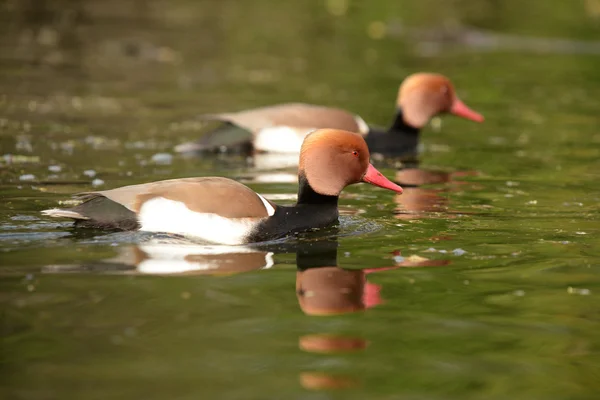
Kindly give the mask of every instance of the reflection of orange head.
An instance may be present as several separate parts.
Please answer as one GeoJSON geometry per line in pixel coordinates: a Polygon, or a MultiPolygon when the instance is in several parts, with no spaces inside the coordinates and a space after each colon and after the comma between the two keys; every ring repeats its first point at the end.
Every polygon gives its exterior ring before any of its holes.
{"type": "Polygon", "coordinates": [[[435,212],[442,212],[446,211],[448,199],[439,195],[444,192],[443,190],[437,189],[415,188],[406,188],[404,194],[401,196],[395,196],[394,201],[398,206],[396,210],[397,213],[396,218],[407,218],[411,219],[415,217],[414,213],[435,212]]]}
{"type": "Polygon", "coordinates": [[[395,181],[405,185],[416,186],[431,184],[448,183],[451,179],[451,174],[444,171],[420,169],[421,168],[404,168],[397,171],[395,175],[395,181]]]}
{"type": "Polygon", "coordinates": [[[301,308],[307,315],[334,315],[361,311],[378,305],[382,303],[380,295],[380,286],[366,281],[364,270],[347,270],[337,267],[319,267],[297,272],[296,285],[296,293],[301,308]]]}
{"type": "Polygon", "coordinates": [[[330,315],[347,313],[360,311],[364,309],[364,305],[362,299],[365,281],[363,272],[359,270],[345,270],[337,267],[329,266],[331,267],[312,268],[302,271],[297,271],[296,286],[296,293],[301,308],[307,315],[330,315]]]}
{"type": "Polygon", "coordinates": [[[344,389],[357,387],[359,383],[356,379],[346,376],[339,376],[316,372],[304,372],[300,374],[300,382],[303,388],[310,390],[344,389]]]}
{"type": "Polygon", "coordinates": [[[350,337],[338,335],[326,334],[314,334],[300,337],[299,342],[299,347],[306,352],[319,353],[329,353],[350,352],[364,350],[367,345],[367,341],[362,338],[350,337]]]}

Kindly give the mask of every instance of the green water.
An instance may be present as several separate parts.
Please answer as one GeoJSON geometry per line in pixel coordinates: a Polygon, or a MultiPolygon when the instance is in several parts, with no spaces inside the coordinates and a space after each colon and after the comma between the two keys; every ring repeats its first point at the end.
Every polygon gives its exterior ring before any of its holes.
{"type": "MultiPolygon", "coordinates": [[[[0,394],[7,399],[165,399],[596,399],[600,394],[600,239],[600,130],[600,3],[596,1],[479,1],[251,1],[18,1],[0,0],[0,237],[0,394]],[[150,238],[140,234],[73,231],[66,221],[48,219],[39,213],[76,192],[104,188],[182,176],[219,175],[238,178],[266,196],[288,204],[297,190],[294,182],[260,183],[266,173],[242,158],[186,158],[172,153],[173,146],[201,135],[203,127],[193,117],[199,113],[234,110],[292,100],[344,107],[379,125],[388,125],[398,84],[406,75],[423,69],[450,76],[464,102],[487,117],[484,125],[449,117],[435,120],[423,133],[423,168],[470,172],[445,184],[408,189],[403,196],[359,184],[344,190],[340,231],[310,235],[258,253],[231,256],[221,267],[172,276],[152,274],[140,253],[150,238]],[[338,315],[316,315],[303,301],[320,301],[320,310],[338,310],[338,315]],[[159,152],[175,155],[167,164],[152,161],[159,152]],[[330,335],[320,340],[330,351],[316,351],[314,335],[330,335]],[[340,351],[344,338],[353,340],[354,351],[340,351]],[[274,266],[263,268],[271,250],[274,266]]],[[[381,168],[391,178],[394,170],[381,168]]]]}

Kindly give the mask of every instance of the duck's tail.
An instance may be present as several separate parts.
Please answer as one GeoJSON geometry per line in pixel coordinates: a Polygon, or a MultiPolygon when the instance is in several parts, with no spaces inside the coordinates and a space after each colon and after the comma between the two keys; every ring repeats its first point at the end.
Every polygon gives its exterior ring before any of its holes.
{"type": "Polygon", "coordinates": [[[214,129],[204,134],[202,137],[195,141],[183,143],[175,146],[174,150],[179,153],[217,153],[221,152],[234,153],[246,153],[252,151],[252,142],[253,136],[251,132],[243,128],[228,122],[224,122],[214,129]]]}

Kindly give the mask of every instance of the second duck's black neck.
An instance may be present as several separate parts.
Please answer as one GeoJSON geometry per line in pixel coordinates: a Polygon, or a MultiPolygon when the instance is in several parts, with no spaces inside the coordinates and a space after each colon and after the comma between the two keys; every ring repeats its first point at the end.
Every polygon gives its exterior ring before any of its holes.
{"type": "Polygon", "coordinates": [[[410,155],[416,155],[418,149],[420,129],[411,126],[406,123],[401,109],[397,109],[394,119],[389,127],[385,130],[371,129],[365,139],[372,154],[377,153],[382,154],[387,157],[404,157],[410,155]]]}
{"type": "Polygon", "coordinates": [[[397,108],[396,113],[392,122],[388,129],[388,133],[404,135],[415,135],[413,136],[419,135],[420,129],[407,124],[405,121],[403,112],[401,108],[397,108]]]}

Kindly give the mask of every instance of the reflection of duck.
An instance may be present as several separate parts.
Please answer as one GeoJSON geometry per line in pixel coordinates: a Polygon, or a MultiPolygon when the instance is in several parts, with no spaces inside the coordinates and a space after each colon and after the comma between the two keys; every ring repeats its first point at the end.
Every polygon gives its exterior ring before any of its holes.
{"type": "Polygon", "coordinates": [[[327,373],[317,372],[302,372],[299,377],[302,387],[309,390],[316,390],[347,389],[358,387],[360,382],[355,378],[342,375],[335,375],[327,373]]]}
{"type": "Polygon", "coordinates": [[[347,185],[364,182],[400,193],[402,188],[388,180],[369,163],[370,155],[364,139],[359,135],[351,132],[329,129],[321,129],[312,133],[305,138],[300,156],[298,175],[299,183],[297,204],[290,206],[278,206],[239,182],[223,177],[205,177],[174,179],[137,185],[132,185],[110,190],[78,194],[83,203],[72,208],[43,210],[43,214],[53,217],[71,218],[78,226],[107,229],[137,230],[178,234],[214,243],[229,244],[240,244],[277,239],[291,234],[329,226],[337,222],[339,214],[338,207],[339,195],[347,185]]]}
{"type": "Polygon", "coordinates": [[[273,252],[241,246],[215,246],[211,245],[203,246],[185,242],[173,243],[166,243],[159,240],[152,240],[141,244],[121,248],[117,256],[93,264],[71,265],[50,265],[43,268],[43,272],[52,273],[97,272],[103,273],[128,274],[175,275],[226,275],[273,267],[273,252]]]}
{"type": "Polygon", "coordinates": [[[368,281],[366,275],[383,270],[395,269],[395,267],[364,269],[345,269],[337,266],[337,241],[333,242],[323,241],[317,251],[313,248],[307,249],[298,248],[297,255],[296,293],[301,310],[306,314],[323,316],[357,312],[374,307],[382,303],[380,294],[381,286],[368,281]]]}
{"type": "Polygon", "coordinates": [[[206,134],[196,142],[182,144],[176,147],[177,152],[214,152],[232,150],[246,152],[252,149],[260,152],[299,153],[302,142],[307,133],[317,128],[329,128],[342,129],[363,134],[371,152],[398,157],[417,150],[419,130],[427,124],[431,118],[441,113],[448,112],[464,118],[479,122],[483,122],[483,117],[470,109],[459,99],[450,80],[442,75],[427,73],[416,73],[406,78],[399,88],[396,104],[396,114],[390,128],[384,130],[368,126],[361,117],[341,109],[298,103],[289,103],[229,113],[202,115],[202,119],[222,122],[219,126],[206,134]]]}
{"type": "Polygon", "coordinates": [[[477,175],[477,172],[473,171],[448,172],[437,170],[419,169],[417,164],[412,166],[398,170],[395,176],[395,182],[402,183],[404,190],[402,196],[395,196],[394,200],[398,206],[395,211],[395,217],[399,219],[408,219],[421,218],[431,213],[447,213],[449,200],[443,194],[451,190],[447,187],[439,188],[424,188],[420,186],[427,185],[444,184],[461,185],[466,182],[454,179],[460,177],[477,175]]]}
{"type": "Polygon", "coordinates": [[[363,350],[367,347],[367,341],[362,338],[333,334],[313,334],[300,337],[299,342],[299,347],[304,351],[314,353],[341,353],[358,351],[363,350]]]}
{"type": "Polygon", "coordinates": [[[273,267],[273,253],[240,246],[206,246],[184,245],[157,244],[153,245],[141,245],[135,248],[143,255],[137,262],[137,272],[147,274],[230,274],[268,268],[273,267]]]}

